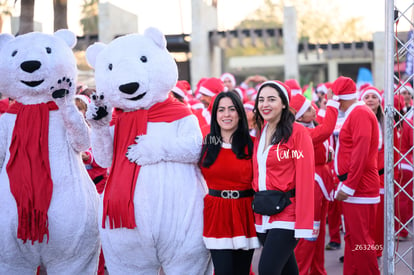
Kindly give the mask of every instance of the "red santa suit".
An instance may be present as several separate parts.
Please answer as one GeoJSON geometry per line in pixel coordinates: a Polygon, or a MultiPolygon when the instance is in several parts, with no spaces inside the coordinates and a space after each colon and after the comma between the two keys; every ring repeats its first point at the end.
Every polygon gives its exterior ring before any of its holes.
{"type": "MultiPolygon", "coordinates": [[[[322,124],[316,126],[313,122],[306,125],[313,142],[315,155],[315,172],[314,207],[315,211],[314,222],[314,238],[310,239],[301,239],[295,249],[295,254],[299,270],[299,274],[327,274],[324,265],[325,228],[326,224],[326,219],[328,207],[328,201],[333,200],[333,178],[328,162],[330,161],[329,154],[329,143],[327,139],[331,136],[336,124],[338,113],[339,102],[329,100],[327,106],[325,119],[322,124]]],[[[292,98],[292,103],[295,101],[292,98]]]]}
{"type": "MultiPolygon", "coordinates": [[[[233,199],[219,197],[207,194],[204,199],[204,224],[203,237],[205,245],[209,249],[241,249],[246,250],[258,248],[260,245],[256,233],[253,213],[251,205],[253,197],[253,191],[250,196],[233,199]]],[[[201,167],[201,171],[210,190],[229,190],[246,191],[251,190],[251,184],[253,175],[251,159],[238,159],[231,148],[231,144],[223,144],[223,145],[214,163],[209,167],[201,167]]]]}
{"type": "Polygon", "coordinates": [[[280,213],[270,216],[255,214],[256,231],[262,233],[275,228],[293,230],[296,238],[308,238],[312,237],[314,211],[313,207],[314,197],[314,154],[312,141],[308,132],[305,127],[297,123],[293,123],[293,129],[292,134],[286,143],[270,145],[265,149],[265,141],[267,126],[265,126],[261,135],[255,142],[253,160],[254,169],[253,188],[256,191],[271,190],[277,190],[286,192],[295,188],[296,194],[291,200],[292,204],[288,206],[280,213]]]}
{"type": "Polygon", "coordinates": [[[335,171],[338,177],[341,181],[338,188],[350,196],[349,198],[343,201],[342,208],[344,216],[346,232],[345,239],[344,274],[380,274],[378,267],[374,240],[376,208],[380,200],[379,191],[379,178],[377,166],[379,133],[377,119],[371,110],[363,102],[356,102],[345,111],[345,120],[339,134],[335,157],[335,171]]]}

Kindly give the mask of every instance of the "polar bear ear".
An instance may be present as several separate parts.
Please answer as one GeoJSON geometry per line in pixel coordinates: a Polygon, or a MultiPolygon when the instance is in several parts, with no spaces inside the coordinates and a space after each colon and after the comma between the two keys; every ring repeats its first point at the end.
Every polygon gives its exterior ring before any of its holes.
{"type": "Polygon", "coordinates": [[[154,41],[156,45],[160,47],[162,49],[166,49],[167,43],[166,39],[163,33],[158,29],[153,27],[149,27],[149,28],[145,30],[144,35],[148,37],[154,41]]]}
{"type": "Polygon", "coordinates": [[[64,40],[67,45],[72,49],[76,45],[77,41],[76,35],[71,31],[66,29],[60,29],[54,33],[55,36],[60,38],[64,40]]]}
{"type": "Polygon", "coordinates": [[[97,55],[106,47],[106,44],[99,42],[95,42],[95,43],[89,46],[86,50],[86,58],[89,65],[93,68],[95,68],[96,60],[97,55]]]}
{"type": "Polygon", "coordinates": [[[15,36],[13,36],[9,34],[3,33],[5,34],[0,34],[0,51],[2,47],[3,48],[5,44],[15,38],[13,37],[15,36]]]}

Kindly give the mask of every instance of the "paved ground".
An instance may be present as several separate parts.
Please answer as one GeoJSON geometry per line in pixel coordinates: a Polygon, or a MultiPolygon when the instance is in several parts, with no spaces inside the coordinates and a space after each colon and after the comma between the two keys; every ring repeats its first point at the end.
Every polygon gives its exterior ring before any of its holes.
{"type": "MultiPolygon", "coordinates": [[[[408,263],[410,266],[414,266],[414,258],[412,258],[412,249],[409,248],[414,246],[414,239],[408,238],[410,239],[395,241],[395,248],[401,255],[405,254],[402,261],[397,256],[396,258],[395,275],[405,275],[414,274],[414,270],[412,273],[404,262],[408,263]]],[[[339,250],[335,250],[329,251],[325,250],[325,267],[328,275],[339,275],[343,274],[343,264],[339,262],[339,258],[344,255],[344,242],[342,242],[341,247],[339,250]]],[[[252,268],[256,275],[259,275],[257,268],[258,263],[260,255],[260,249],[255,251],[253,259],[253,264],[252,268]]],[[[381,272],[381,274],[384,274],[383,269],[383,258],[380,258],[378,261],[381,272]]],[[[327,236],[326,238],[326,243],[329,241],[327,236]]],[[[343,241],[343,233],[342,235],[342,241],[343,241]]]]}

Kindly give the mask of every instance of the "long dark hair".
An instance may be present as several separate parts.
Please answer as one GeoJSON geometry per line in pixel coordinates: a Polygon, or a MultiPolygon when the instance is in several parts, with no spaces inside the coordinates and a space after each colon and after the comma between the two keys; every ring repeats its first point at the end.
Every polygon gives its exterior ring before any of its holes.
{"type": "Polygon", "coordinates": [[[233,151],[238,159],[250,159],[253,152],[253,143],[250,136],[246,114],[242,103],[238,95],[232,92],[222,92],[217,95],[214,101],[212,109],[211,118],[210,133],[205,137],[201,154],[199,161],[199,165],[205,167],[210,167],[216,159],[221,149],[222,143],[221,129],[217,121],[217,111],[220,100],[226,97],[230,98],[239,116],[239,120],[237,128],[231,138],[231,147],[233,151]]]}
{"type": "Polygon", "coordinates": [[[295,121],[295,117],[291,111],[290,111],[288,99],[284,93],[278,85],[274,81],[270,81],[264,83],[259,89],[257,95],[253,112],[254,112],[254,118],[256,122],[257,132],[260,134],[264,125],[264,120],[260,113],[258,109],[258,105],[260,94],[263,88],[268,86],[273,88],[278,92],[280,99],[281,97],[282,102],[286,107],[282,111],[280,120],[272,136],[271,140],[271,144],[284,143],[288,141],[292,133],[293,129],[293,124],[295,121]]]}

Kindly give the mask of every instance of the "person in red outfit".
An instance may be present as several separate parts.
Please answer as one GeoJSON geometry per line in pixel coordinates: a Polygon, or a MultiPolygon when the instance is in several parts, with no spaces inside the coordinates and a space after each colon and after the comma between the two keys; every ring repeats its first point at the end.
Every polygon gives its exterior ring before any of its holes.
{"type": "Polygon", "coordinates": [[[246,115],[241,101],[236,94],[228,92],[219,93],[213,103],[210,132],[205,138],[199,163],[203,175],[210,190],[204,199],[204,224],[203,237],[206,247],[210,250],[215,271],[215,275],[249,275],[254,249],[260,247],[255,229],[253,212],[251,206],[254,191],[250,188],[253,176],[252,159],[253,143],[249,133],[246,115]]]}
{"type": "Polygon", "coordinates": [[[337,120],[339,103],[332,100],[332,92],[329,91],[325,118],[321,124],[315,122],[316,116],[316,112],[310,101],[300,94],[293,96],[290,105],[295,115],[296,121],[306,127],[312,139],[315,155],[315,174],[314,207],[315,211],[314,220],[314,238],[300,239],[295,251],[295,254],[299,269],[299,274],[327,274],[324,264],[325,229],[328,206],[328,202],[333,199],[333,178],[328,164],[332,159],[330,154],[328,138],[332,135],[337,120]]]}
{"type": "Polygon", "coordinates": [[[377,257],[381,257],[384,244],[384,113],[381,105],[382,97],[380,91],[376,87],[368,86],[362,90],[360,95],[361,99],[374,113],[378,121],[379,132],[378,161],[378,173],[380,177],[380,202],[377,209],[376,223],[375,240],[377,257]]]}
{"type": "Polygon", "coordinates": [[[315,169],[313,144],[310,136],[305,127],[295,122],[295,117],[289,109],[290,93],[290,88],[281,81],[266,81],[260,86],[255,103],[255,118],[258,131],[255,141],[253,159],[253,189],[257,192],[262,194],[269,190],[276,190],[289,194],[291,203],[279,213],[267,215],[255,213],[256,230],[260,241],[263,246],[259,262],[259,274],[298,274],[298,269],[295,257],[294,250],[298,238],[311,238],[313,231],[314,207],[314,179],[315,169]]]}
{"type": "Polygon", "coordinates": [[[379,178],[377,165],[379,132],[377,119],[372,111],[362,102],[357,101],[356,85],[352,79],[340,76],[333,84],[331,88],[339,101],[341,111],[345,112],[345,121],[340,131],[336,148],[335,161],[335,172],[340,181],[335,198],[343,202],[342,207],[345,224],[345,249],[343,273],[346,275],[351,274],[380,274],[377,261],[374,237],[375,231],[377,205],[380,201],[379,190],[379,178]]]}

